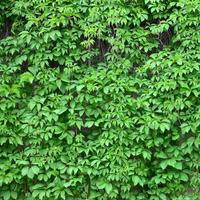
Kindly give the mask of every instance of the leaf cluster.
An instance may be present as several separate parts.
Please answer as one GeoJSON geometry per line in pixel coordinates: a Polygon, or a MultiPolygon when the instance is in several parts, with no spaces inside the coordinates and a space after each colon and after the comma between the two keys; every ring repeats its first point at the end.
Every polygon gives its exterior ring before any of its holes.
{"type": "Polygon", "coordinates": [[[200,91],[200,24],[200,7],[199,0],[186,1],[181,0],[43,0],[5,0],[0,2],[0,29],[0,66],[0,199],[7,200],[15,199],[22,200],[66,200],[119,200],[123,199],[132,200],[199,200],[200,196],[200,91]]]}

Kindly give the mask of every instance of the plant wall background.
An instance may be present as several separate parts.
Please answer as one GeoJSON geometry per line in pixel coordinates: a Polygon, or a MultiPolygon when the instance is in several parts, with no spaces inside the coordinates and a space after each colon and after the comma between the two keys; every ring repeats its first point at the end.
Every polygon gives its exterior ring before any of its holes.
{"type": "Polygon", "coordinates": [[[1,0],[0,5],[0,167],[0,198],[4,200],[16,199],[21,200],[31,200],[35,199],[52,200],[58,199],[75,200],[119,200],[123,199],[132,200],[200,200],[200,148],[200,33],[200,0],[31,0],[1,0]]]}

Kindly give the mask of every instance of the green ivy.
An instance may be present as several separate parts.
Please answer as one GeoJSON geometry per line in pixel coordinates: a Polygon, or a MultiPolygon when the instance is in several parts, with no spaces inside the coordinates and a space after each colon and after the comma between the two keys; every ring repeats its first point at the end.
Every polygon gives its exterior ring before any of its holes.
{"type": "Polygon", "coordinates": [[[2,0],[0,4],[0,114],[0,199],[5,200],[15,199],[20,200],[62,200],[119,200],[123,199],[132,200],[200,200],[200,58],[200,5],[199,0],[36,0],[2,0]]]}

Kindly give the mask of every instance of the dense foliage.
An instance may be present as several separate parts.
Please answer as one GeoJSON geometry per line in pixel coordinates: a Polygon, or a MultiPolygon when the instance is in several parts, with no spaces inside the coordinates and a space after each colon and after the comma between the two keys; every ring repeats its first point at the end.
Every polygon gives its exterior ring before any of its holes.
{"type": "Polygon", "coordinates": [[[119,200],[123,199],[132,200],[200,200],[200,43],[200,0],[36,0],[1,0],[0,5],[0,127],[0,199],[7,200],[15,199],[22,200],[53,200],[57,199],[76,200],[119,200]]]}

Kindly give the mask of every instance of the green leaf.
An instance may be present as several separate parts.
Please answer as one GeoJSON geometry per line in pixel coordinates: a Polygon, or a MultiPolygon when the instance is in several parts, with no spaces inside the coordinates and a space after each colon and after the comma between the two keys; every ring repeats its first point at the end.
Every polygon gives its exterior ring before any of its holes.
{"type": "Polygon", "coordinates": [[[164,170],[168,165],[167,161],[163,161],[160,163],[160,167],[164,170]]]}
{"type": "Polygon", "coordinates": [[[59,115],[63,114],[66,110],[67,111],[68,108],[66,107],[61,107],[63,108],[56,109],[54,112],[59,115]]]}
{"type": "Polygon", "coordinates": [[[60,89],[62,84],[61,80],[56,80],[56,84],[59,89],[60,89]]]}
{"type": "Polygon", "coordinates": [[[4,191],[6,192],[3,192],[3,199],[5,200],[9,200],[11,195],[12,194],[8,191],[4,191]]]}
{"type": "Polygon", "coordinates": [[[177,161],[174,165],[175,168],[181,170],[182,170],[182,163],[178,162],[177,161]]]}
{"type": "Polygon", "coordinates": [[[94,122],[92,121],[88,121],[84,124],[86,125],[84,126],[89,128],[93,126],[94,124],[94,122]]]}
{"type": "Polygon", "coordinates": [[[29,167],[28,169],[28,167],[24,167],[22,170],[22,175],[24,176],[28,174],[29,167]]]}
{"type": "Polygon", "coordinates": [[[78,92],[79,92],[86,86],[82,85],[80,85],[76,87],[78,92]]]}
{"type": "Polygon", "coordinates": [[[32,166],[31,169],[33,173],[37,175],[39,173],[40,169],[36,166],[32,166]]]}
{"type": "Polygon", "coordinates": [[[134,184],[134,185],[138,185],[140,183],[140,179],[139,176],[134,175],[132,178],[132,180],[134,184]]]}
{"type": "Polygon", "coordinates": [[[34,79],[33,75],[29,72],[27,72],[23,73],[20,77],[20,82],[23,82],[21,83],[26,82],[32,83],[34,79]]]}
{"type": "Polygon", "coordinates": [[[184,173],[181,173],[180,176],[180,180],[187,182],[189,179],[188,175],[184,173]]]}
{"type": "Polygon", "coordinates": [[[17,192],[13,191],[10,193],[12,198],[15,199],[17,199],[17,195],[18,197],[17,192]]]}
{"type": "Polygon", "coordinates": [[[159,195],[162,200],[167,200],[167,196],[165,194],[161,194],[159,195]]]}
{"type": "Polygon", "coordinates": [[[105,189],[108,194],[110,194],[112,190],[112,184],[106,184],[105,189]]]}
{"type": "Polygon", "coordinates": [[[34,175],[34,173],[31,167],[28,171],[27,176],[31,179],[33,179],[34,175]]]}

